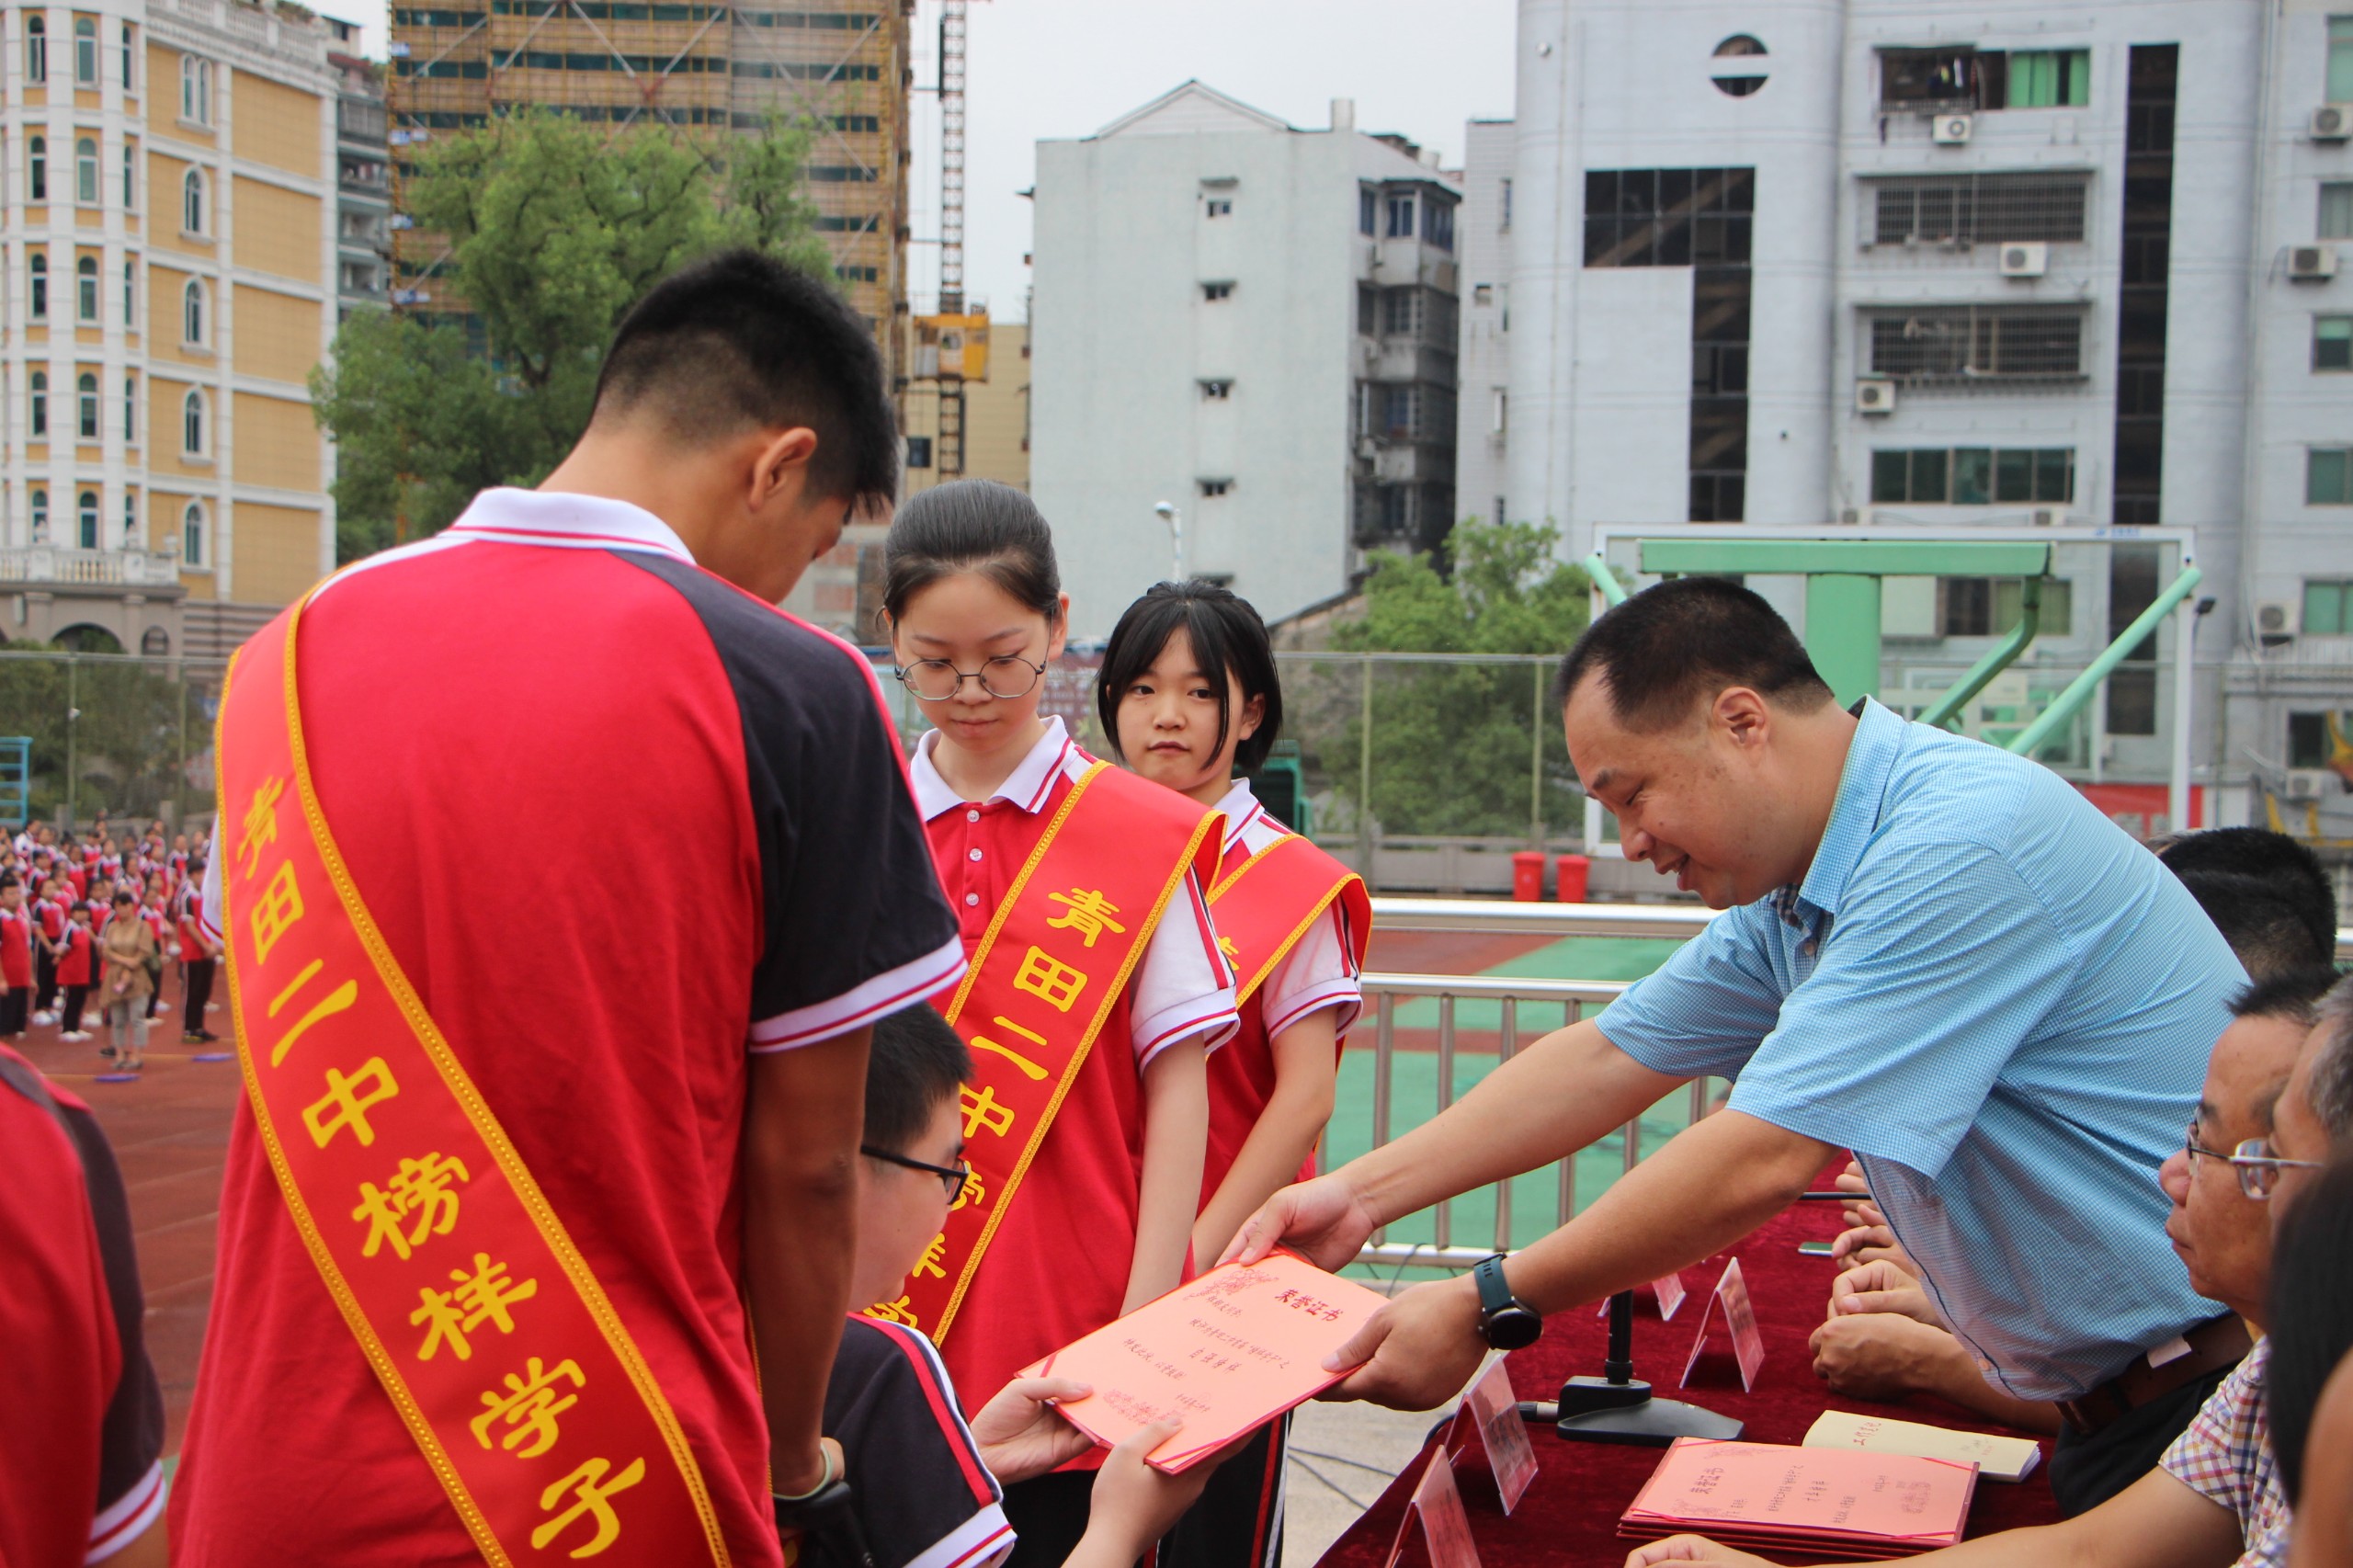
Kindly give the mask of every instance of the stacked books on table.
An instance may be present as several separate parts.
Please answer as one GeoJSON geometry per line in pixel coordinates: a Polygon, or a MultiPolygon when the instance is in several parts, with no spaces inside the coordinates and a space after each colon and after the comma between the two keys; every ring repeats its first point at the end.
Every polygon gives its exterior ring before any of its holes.
{"type": "Polygon", "coordinates": [[[1654,1540],[1682,1533],[1698,1533],[1736,1548],[1861,1560],[1912,1553],[1959,1543],[1978,1478],[1976,1465],[1896,1454],[1683,1437],[1677,1440],[1620,1521],[1619,1535],[1630,1540],[1654,1540]]]}

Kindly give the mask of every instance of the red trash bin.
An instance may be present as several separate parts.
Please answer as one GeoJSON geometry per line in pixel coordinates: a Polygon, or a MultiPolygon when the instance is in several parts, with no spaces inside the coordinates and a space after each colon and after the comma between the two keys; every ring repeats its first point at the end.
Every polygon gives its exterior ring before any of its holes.
{"type": "Polygon", "coordinates": [[[1591,861],[1589,857],[1580,854],[1569,854],[1559,857],[1556,862],[1556,900],[1563,903],[1580,903],[1586,902],[1591,861]]]}
{"type": "Polygon", "coordinates": [[[1512,854],[1513,874],[1513,897],[1516,902],[1540,902],[1542,897],[1544,855],[1539,851],[1522,851],[1512,854]]]}

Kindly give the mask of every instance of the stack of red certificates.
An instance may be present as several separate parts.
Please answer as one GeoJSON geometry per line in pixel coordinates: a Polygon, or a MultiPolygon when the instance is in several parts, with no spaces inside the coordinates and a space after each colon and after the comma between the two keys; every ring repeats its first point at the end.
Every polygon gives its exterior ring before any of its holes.
{"type": "Polygon", "coordinates": [[[1694,1532],[1739,1548],[1860,1560],[1918,1552],[1959,1543],[1978,1479],[1975,1465],[1908,1456],[1682,1437],[1669,1450],[1620,1522],[1620,1536],[1641,1540],[1694,1532]]]}

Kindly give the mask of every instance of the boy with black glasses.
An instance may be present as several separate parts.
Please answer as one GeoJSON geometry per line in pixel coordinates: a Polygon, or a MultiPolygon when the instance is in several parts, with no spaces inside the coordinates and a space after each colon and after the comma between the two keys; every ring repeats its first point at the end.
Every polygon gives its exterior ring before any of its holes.
{"type": "MultiPolygon", "coordinates": [[[[824,1565],[850,1561],[861,1546],[876,1568],[986,1568],[1012,1551],[1016,1537],[1002,1510],[1002,1484],[1048,1472],[1089,1449],[1092,1440],[1063,1420],[1046,1401],[1086,1397],[1088,1386],[1064,1379],[1016,1379],[965,1422],[954,1388],[929,1338],[904,1320],[907,1276],[926,1267],[952,1205],[985,1201],[966,1165],[960,1091],[972,1064],[964,1043],[935,1010],[920,1005],[877,1021],[870,1051],[858,1190],[853,1300],[875,1303],[847,1324],[829,1381],[823,1427],[831,1473],[849,1483],[856,1546],[846,1540],[840,1510],[779,1501],[779,1524],[813,1529],[801,1560],[824,1565]]],[[[1206,1461],[1176,1477],[1151,1469],[1142,1459],[1176,1427],[1163,1423],[1145,1429],[1114,1451],[1096,1478],[1086,1535],[1064,1562],[1082,1568],[1121,1568],[1135,1562],[1199,1495],[1217,1462],[1206,1461]]]]}

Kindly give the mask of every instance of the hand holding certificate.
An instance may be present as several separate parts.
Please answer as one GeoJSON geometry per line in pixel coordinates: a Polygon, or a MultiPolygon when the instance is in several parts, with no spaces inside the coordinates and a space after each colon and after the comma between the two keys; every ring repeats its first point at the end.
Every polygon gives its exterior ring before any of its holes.
{"type": "Polygon", "coordinates": [[[1094,1387],[1091,1397],[1058,1406],[1064,1417],[1099,1443],[1112,1446],[1154,1421],[1181,1417],[1185,1427],[1149,1455],[1154,1468],[1175,1474],[1340,1381],[1347,1374],[1324,1369],[1324,1359],[1347,1343],[1388,1300],[1377,1291],[1324,1272],[1292,1254],[1278,1252],[1253,1265],[1221,1267],[1051,1355],[1024,1374],[1075,1379],[1094,1387]]]}

